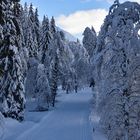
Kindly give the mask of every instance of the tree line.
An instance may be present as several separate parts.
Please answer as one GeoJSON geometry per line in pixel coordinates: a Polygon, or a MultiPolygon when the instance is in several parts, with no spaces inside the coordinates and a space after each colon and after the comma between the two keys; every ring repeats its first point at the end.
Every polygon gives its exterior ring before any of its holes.
{"type": "Polygon", "coordinates": [[[103,129],[107,136],[108,140],[140,140],[140,33],[139,35],[140,27],[140,5],[135,2],[127,2],[121,3],[117,0],[115,0],[114,4],[110,7],[109,12],[105,19],[97,38],[96,48],[94,49],[93,62],[92,60],[93,66],[93,74],[95,79],[95,83],[96,105],[100,119],[100,123],[103,129]]]}
{"type": "Polygon", "coordinates": [[[88,58],[86,50],[79,41],[70,41],[65,38],[65,33],[58,28],[55,24],[55,20],[53,16],[50,21],[47,16],[44,16],[42,23],[39,19],[38,14],[38,9],[34,9],[32,4],[28,5],[26,2],[24,6],[21,5],[19,0],[1,0],[0,3],[0,112],[6,117],[10,117],[16,119],[20,121],[24,120],[24,113],[26,106],[25,101],[34,99],[36,103],[35,111],[44,111],[48,110],[50,106],[55,106],[55,99],[57,94],[58,86],[60,86],[68,93],[73,90],[77,91],[77,89],[83,86],[86,82],[85,78],[86,74],[85,70],[81,69],[81,66],[86,68],[88,64],[88,58]]]}

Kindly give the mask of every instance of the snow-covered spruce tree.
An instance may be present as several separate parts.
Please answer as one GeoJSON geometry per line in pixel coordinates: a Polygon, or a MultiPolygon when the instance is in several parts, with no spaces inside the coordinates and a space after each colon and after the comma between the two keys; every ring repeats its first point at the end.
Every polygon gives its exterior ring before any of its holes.
{"type": "Polygon", "coordinates": [[[62,80],[64,84],[66,82],[64,82],[65,80],[64,79],[68,78],[69,73],[71,67],[69,61],[72,61],[71,58],[73,56],[71,50],[70,50],[67,42],[65,39],[64,33],[61,32],[63,31],[55,31],[57,30],[55,25],[55,21],[53,17],[52,18],[50,23],[49,25],[49,21],[47,17],[44,17],[42,24],[42,29],[41,40],[44,40],[42,41],[41,42],[41,51],[40,51],[42,55],[42,62],[46,68],[47,74],[49,81],[51,87],[51,81],[54,69],[54,65],[56,57],[55,58],[56,54],[57,54],[59,61],[59,65],[58,63],[59,69],[58,76],[57,84],[59,84],[59,86],[62,82],[62,80]],[[71,53],[71,56],[68,54],[71,53]],[[60,41],[55,41],[58,40],[60,41]]]}
{"type": "Polygon", "coordinates": [[[28,6],[26,2],[24,5],[24,7],[21,7],[21,11],[20,18],[22,25],[23,32],[24,38],[26,40],[23,42],[27,43],[25,41],[27,40],[26,37],[27,37],[28,25],[28,6]]]}
{"type": "Polygon", "coordinates": [[[62,85],[63,90],[66,90],[67,94],[70,90],[74,90],[75,84],[76,86],[75,79],[75,74],[76,76],[74,68],[72,66],[74,58],[74,56],[68,44],[69,41],[66,40],[63,31],[59,31],[58,33],[59,37],[58,51],[59,63],[59,71],[58,75],[59,79],[58,78],[59,82],[58,80],[59,83],[57,84],[62,85]]]}
{"type": "Polygon", "coordinates": [[[48,60],[46,60],[49,54],[47,54],[48,52],[48,47],[50,42],[52,38],[52,36],[50,30],[50,26],[48,17],[44,16],[42,23],[41,33],[41,37],[40,41],[41,39],[40,48],[41,61],[44,65],[45,62],[48,67],[47,61],[48,63],[48,60]]]}
{"type": "Polygon", "coordinates": [[[42,25],[42,33],[41,38],[43,41],[43,42],[41,41],[41,51],[43,55],[42,54],[41,60],[45,67],[47,72],[47,75],[49,82],[51,94],[51,100],[53,107],[55,104],[55,100],[56,94],[58,83],[58,49],[59,51],[58,42],[58,34],[57,36],[56,30],[55,21],[53,17],[52,18],[49,26],[49,22],[48,18],[44,17],[44,19],[42,25]]]}
{"type": "Polygon", "coordinates": [[[52,104],[53,108],[55,105],[55,99],[57,94],[58,80],[58,58],[57,53],[55,56],[54,63],[52,67],[52,71],[51,75],[52,73],[51,78],[51,86],[50,84],[51,90],[52,104]]]}
{"type": "Polygon", "coordinates": [[[26,48],[27,52],[28,50],[27,51],[28,45],[28,33],[30,26],[29,28],[28,21],[28,12],[29,12],[27,3],[25,3],[23,8],[22,6],[21,8],[20,21],[21,21],[22,31],[23,34],[22,39],[23,47],[26,48]]]}
{"type": "Polygon", "coordinates": [[[110,9],[108,16],[107,16],[99,34],[97,44],[97,49],[96,53],[97,53],[95,61],[96,67],[96,83],[98,87],[98,93],[100,93],[100,103],[99,108],[101,116],[101,124],[103,125],[104,129],[107,134],[109,140],[136,140],[140,139],[139,118],[140,110],[139,105],[140,107],[140,89],[138,85],[140,81],[139,77],[140,73],[140,60],[139,62],[140,52],[139,37],[138,32],[140,28],[140,5],[136,3],[126,2],[121,4],[116,0],[110,9]]]}
{"type": "Polygon", "coordinates": [[[1,43],[2,44],[0,50],[0,66],[3,71],[2,77],[0,79],[0,93],[2,94],[2,98],[4,106],[2,110],[2,113],[7,117],[11,117],[18,120],[23,120],[24,116],[24,101],[25,103],[24,96],[24,91],[23,78],[21,66],[21,62],[19,54],[19,48],[23,46],[20,46],[21,43],[17,39],[19,38],[20,34],[20,27],[17,20],[17,15],[13,15],[15,14],[13,7],[18,4],[18,2],[13,0],[14,1],[5,0],[3,0],[1,1],[3,5],[1,11],[2,9],[2,13],[1,15],[3,20],[3,24],[2,22],[1,25],[3,28],[3,39],[1,43]]]}
{"type": "MultiPolygon", "coordinates": [[[[40,22],[38,16],[39,16],[38,13],[38,9],[36,7],[35,11],[35,15],[34,13],[35,19],[34,27],[36,40],[37,41],[37,45],[39,48],[40,42],[40,22]]],[[[37,49],[39,49],[38,47],[37,49]]]]}
{"type": "Polygon", "coordinates": [[[72,58],[71,57],[73,56],[71,50],[66,45],[64,39],[63,41],[64,37],[64,35],[62,38],[62,33],[58,31],[53,35],[53,38],[50,44],[49,45],[48,51],[50,62],[50,71],[51,69],[49,81],[50,81],[51,92],[53,104],[54,106],[56,93],[58,85],[58,84],[61,85],[63,81],[64,82],[67,82],[64,79],[68,78],[68,75],[70,71],[70,63],[72,58]],[[68,55],[70,55],[71,53],[71,56],[68,55]],[[70,51],[70,54],[69,53],[70,51]]]}
{"type": "Polygon", "coordinates": [[[58,69],[59,63],[58,65],[59,61],[59,57],[58,57],[60,41],[60,37],[58,33],[55,33],[54,36],[53,41],[52,39],[51,45],[54,45],[51,47],[53,47],[50,51],[51,55],[52,53],[50,61],[51,63],[50,68],[51,66],[50,81],[51,96],[52,102],[52,106],[55,106],[55,99],[57,94],[58,80],[58,75],[59,71],[58,73],[59,67],[58,69]]]}
{"type": "Polygon", "coordinates": [[[24,75],[24,79],[26,79],[27,72],[28,68],[27,63],[29,59],[29,54],[26,44],[26,35],[28,30],[26,29],[28,28],[27,21],[28,17],[27,19],[28,12],[27,8],[27,4],[25,2],[25,8],[21,7],[20,8],[20,14],[18,20],[19,18],[21,28],[21,35],[20,40],[21,38],[22,47],[20,47],[19,52],[21,60],[22,66],[22,70],[24,75]]]}
{"type": "Polygon", "coordinates": [[[95,75],[93,73],[94,65],[91,63],[95,60],[93,60],[94,58],[95,52],[97,41],[97,36],[95,31],[93,27],[91,29],[88,27],[87,27],[84,32],[83,35],[84,36],[83,39],[83,47],[87,49],[86,50],[89,56],[89,64],[87,65],[89,70],[89,72],[87,74],[88,79],[88,83],[92,82],[91,81],[91,79],[94,79],[94,76],[93,77],[90,75],[95,75]]]}
{"type": "Polygon", "coordinates": [[[76,74],[74,68],[72,66],[74,58],[74,56],[68,44],[68,42],[69,41],[65,40],[65,36],[63,32],[61,31],[60,33],[61,45],[58,46],[60,46],[59,57],[59,84],[62,85],[62,89],[67,91],[68,93],[70,90],[74,90],[75,84],[76,84],[75,81],[75,76],[76,74]]]}
{"type": "Polygon", "coordinates": [[[91,30],[89,27],[86,27],[83,34],[84,38],[83,36],[83,45],[86,49],[88,53],[90,58],[93,56],[94,51],[96,47],[97,36],[95,31],[93,27],[92,28],[91,30]]]}
{"type": "Polygon", "coordinates": [[[52,17],[50,23],[50,31],[53,36],[56,32],[56,28],[55,21],[54,17],[52,17]]]}
{"type": "MultiPolygon", "coordinates": [[[[35,21],[35,15],[33,7],[32,3],[29,8],[28,16],[26,17],[28,17],[27,22],[27,32],[25,33],[26,37],[25,43],[26,41],[26,46],[28,49],[29,53],[29,57],[37,57],[38,51],[38,46],[39,48],[38,43],[39,45],[38,39],[39,41],[38,36],[39,32],[38,30],[38,26],[37,19],[35,21]]],[[[36,17],[37,18],[37,14],[36,17]]]]}
{"type": "Polygon", "coordinates": [[[37,71],[39,63],[38,60],[37,60],[33,57],[29,59],[28,64],[27,79],[26,77],[25,90],[26,98],[29,99],[37,97],[36,96],[35,91],[37,83],[37,71]]]}
{"type": "Polygon", "coordinates": [[[50,88],[47,76],[44,65],[43,64],[39,64],[38,66],[37,73],[37,85],[35,91],[36,92],[37,106],[36,110],[40,111],[44,111],[49,109],[50,99],[50,88]]]}
{"type": "MultiPolygon", "coordinates": [[[[62,86],[65,91],[70,84],[69,89],[74,90],[74,88],[77,83],[76,84],[77,80],[74,78],[76,77],[74,68],[72,66],[74,58],[72,51],[69,46],[69,41],[65,40],[65,37],[63,32],[61,31],[57,31],[53,36],[53,37],[50,43],[48,48],[48,52],[49,56],[48,59],[50,63],[50,71],[51,71],[49,75],[50,79],[49,77],[50,80],[52,76],[52,71],[55,60],[55,57],[57,53],[58,59],[58,72],[57,74],[58,80],[57,84],[62,86]]],[[[73,50],[74,48],[76,46],[73,46],[73,50]]],[[[45,62],[47,61],[46,59],[45,62]]]]}
{"type": "Polygon", "coordinates": [[[37,85],[36,76],[37,78],[37,69],[39,62],[37,58],[38,57],[38,53],[40,41],[40,26],[38,18],[38,11],[33,9],[33,5],[31,3],[28,9],[28,7],[27,4],[25,4],[23,12],[23,18],[24,20],[22,28],[23,27],[24,34],[25,48],[23,52],[24,56],[24,60],[27,62],[26,81],[25,85],[26,97],[30,99],[36,97],[35,93],[35,89],[37,85]]]}
{"type": "Polygon", "coordinates": [[[83,85],[87,84],[88,78],[87,73],[89,73],[89,56],[85,48],[78,42],[69,42],[68,45],[70,48],[74,56],[72,67],[74,71],[75,75],[74,78],[75,76],[74,80],[75,78],[76,82],[79,86],[80,87],[85,86],[83,85]]]}

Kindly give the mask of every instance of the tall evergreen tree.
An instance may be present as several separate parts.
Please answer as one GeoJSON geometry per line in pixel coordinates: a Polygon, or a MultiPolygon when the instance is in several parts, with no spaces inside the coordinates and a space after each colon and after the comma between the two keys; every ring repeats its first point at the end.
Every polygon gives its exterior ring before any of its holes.
{"type": "Polygon", "coordinates": [[[4,5],[4,7],[2,7],[2,10],[5,15],[2,16],[4,16],[5,22],[2,24],[3,28],[3,33],[4,37],[2,41],[2,45],[0,49],[0,65],[4,72],[4,73],[0,79],[0,93],[2,94],[4,107],[2,111],[3,114],[7,117],[11,117],[19,120],[23,120],[24,116],[23,117],[24,111],[24,101],[25,103],[24,97],[24,93],[23,76],[21,66],[21,62],[19,54],[20,43],[18,42],[17,38],[19,38],[20,34],[20,27],[17,20],[17,15],[14,15],[14,14],[19,12],[18,9],[13,9],[13,7],[15,8],[16,6],[14,5],[18,5],[18,1],[1,0],[4,5]]]}
{"type": "MultiPolygon", "coordinates": [[[[35,34],[37,42],[38,47],[39,47],[40,43],[40,22],[38,18],[38,9],[36,7],[35,12],[35,27],[34,31],[35,29],[35,34]]],[[[38,48],[38,49],[39,49],[40,48],[38,48]]]]}
{"type": "Polygon", "coordinates": [[[55,21],[54,17],[52,17],[50,23],[50,30],[53,36],[56,32],[56,28],[55,21]]]}
{"type": "Polygon", "coordinates": [[[55,99],[57,94],[58,82],[58,58],[57,54],[55,54],[54,63],[53,65],[51,75],[52,73],[51,78],[51,86],[50,84],[51,90],[52,104],[53,108],[55,105],[55,99]]]}
{"type": "Polygon", "coordinates": [[[95,31],[93,27],[92,28],[91,30],[88,26],[86,29],[85,27],[85,30],[83,34],[84,38],[83,36],[83,45],[86,49],[88,53],[90,58],[92,57],[95,51],[97,39],[97,36],[95,31]]]}
{"type": "Polygon", "coordinates": [[[41,61],[44,65],[45,59],[47,62],[46,58],[46,55],[49,55],[47,53],[50,41],[51,41],[52,37],[50,30],[49,18],[48,20],[48,18],[44,16],[42,23],[42,27],[41,32],[42,36],[41,34],[41,43],[40,48],[41,46],[41,53],[40,51],[42,58],[41,56],[41,61]]]}
{"type": "Polygon", "coordinates": [[[46,72],[45,68],[43,64],[39,64],[37,70],[37,82],[36,91],[37,107],[36,109],[40,111],[48,110],[49,109],[50,101],[50,88],[46,72]]]}
{"type": "MultiPolygon", "coordinates": [[[[37,57],[38,51],[38,45],[37,38],[37,34],[40,34],[36,32],[39,32],[36,30],[38,26],[37,21],[35,23],[35,15],[34,11],[33,6],[34,5],[30,4],[28,15],[28,20],[27,25],[28,23],[27,40],[26,38],[27,42],[26,40],[27,44],[26,42],[29,52],[29,57],[37,57]]],[[[37,14],[36,17],[37,19],[37,14]]]]}
{"type": "Polygon", "coordinates": [[[49,47],[50,47],[49,49],[50,59],[49,57],[50,61],[50,70],[51,70],[49,75],[50,75],[49,81],[50,83],[51,95],[52,101],[52,105],[55,106],[55,100],[57,92],[58,82],[58,73],[59,67],[58,69],[59,64],[57,63],[59,63],[58,52],[59,49],[58,49],[60,44],[58,43],[60,40],[58,33],[55,33],[54,36],[54,38],[53,38],[49,47]]]}

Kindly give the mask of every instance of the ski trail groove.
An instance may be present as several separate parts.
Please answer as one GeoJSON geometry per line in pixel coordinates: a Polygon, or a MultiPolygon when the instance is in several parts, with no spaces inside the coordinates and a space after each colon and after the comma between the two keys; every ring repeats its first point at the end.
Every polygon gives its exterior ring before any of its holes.
{"type": "Polygon", "coordinates": [[[90,128],[89,118],[90,110],[90,100],[92,97],[92,95],[83,91],[84,92],[78,93],[68,94],[66,98],[62,101],[61,105],[54,110],[48,115],[38,124],[31,129],[24,133],[19,136],[16,140],[92,140],[92,136],[90,128]]]}

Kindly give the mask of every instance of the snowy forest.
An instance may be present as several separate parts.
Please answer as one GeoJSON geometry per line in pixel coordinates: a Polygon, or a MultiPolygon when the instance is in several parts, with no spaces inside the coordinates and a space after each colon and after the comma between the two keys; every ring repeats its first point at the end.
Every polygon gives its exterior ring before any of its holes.
{"type": "MultiPolygon", "coordinates": [[[[96,137],[94,139],[99,140],[140,140],[140,5],[135,2],[128,2],[121,3],[117,0],[113,4],[108,11],[108,14],[104,20],[99,33],[95,32],[94,27],[86,27],[83,33],[83,38],[82,42],[78,39],[73,41],[68,39],[65,32],[56,26],[55,20],[54,16],[50,20],[45,14],[42,21],[39,20],[38,9],[31,4],[20,5],[20,0],[0,0],[0,140],[16,140],[16,138],[6,139],[5,136],[10,131],[6,129],[7,122],[7,118],[11,118],[21,125],[26,122],[25,112],[48,112],[52,110],[57,110],[57,98],[60,96],[58,91],[62,90],[64,95],[69,97],[72,92],[76,102],[76,96],[79,96],[81,90],[87,87],[91,90],[92,96],[90,100],[93,104],[93,113],[97,115],[99,119],[98,126],[104,138],[96,137]]],[[[84,131],[87,132],[96,133],[94,122],[92,127],[84,131]]],[[[47,138],[47,133],[45,138],[40,138],[40,140],[57,140],[55,139],[47,138]]],[[[73,138],[66,138],[60,140],[74,140],[73,138]]],[[[86,138],[80,139],[77,137],[75,140],[86,140],[86,138]]],[[[21,137],[17,140],[24,140],[26,139],[21,137]]],[[[28,140],[37,140],[32,138],[28,138],[28,140]]],[[[87,98],[85,93],[83,98],[87,98]]],[[[48,128],[53,131],[53,127],[48,128]]],[[[88,138],[88,140],[94,140],[92,138],[88,138]]],[[[86,109],[90,109],[89,105],[86,109]]],[[[55,115],[54,119],[58,117],[55,115]]]]}

